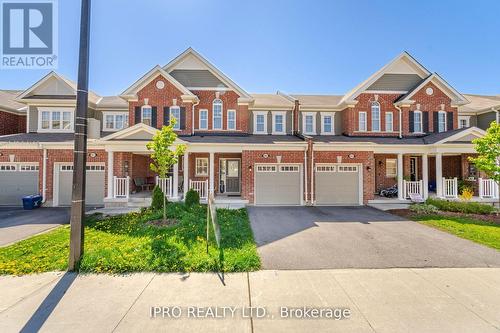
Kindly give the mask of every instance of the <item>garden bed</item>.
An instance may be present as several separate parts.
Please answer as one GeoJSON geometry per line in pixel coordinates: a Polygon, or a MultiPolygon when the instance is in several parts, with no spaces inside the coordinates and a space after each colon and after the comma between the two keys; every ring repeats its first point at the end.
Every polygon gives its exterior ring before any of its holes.
{"type": "MultiPolygon", "coordinates": [[[[494,214],[490,214],[486,215],[482,214],[468,214],[453,212],[448,212],[440,211],[437,215],[445,217],[464,217],[477,220],[494,223],[500,225],[500,217],[494,214]]],[[[394,209],[387,212],[406,218],[413,219],[420,215],[415,213],[408,209],[394,209]]]]}

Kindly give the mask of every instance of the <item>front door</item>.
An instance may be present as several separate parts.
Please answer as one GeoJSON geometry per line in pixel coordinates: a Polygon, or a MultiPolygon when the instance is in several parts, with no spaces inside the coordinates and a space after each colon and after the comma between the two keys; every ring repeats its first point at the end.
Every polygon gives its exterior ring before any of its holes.
{"type": "Polygon", "coordinates": [[[220,192],[230,194],[240,194],[240,159],[221,159],[220,166],[220,192]]]}

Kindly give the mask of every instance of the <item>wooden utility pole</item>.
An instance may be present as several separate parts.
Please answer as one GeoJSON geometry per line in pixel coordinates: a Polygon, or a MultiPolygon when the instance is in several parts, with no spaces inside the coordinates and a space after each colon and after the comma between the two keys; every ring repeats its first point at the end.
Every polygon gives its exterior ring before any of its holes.
{"type": "Polygon", "coordinates": [[[86,176],[87,136],[88,85],[89,67],[90,18],[91,0],[82,0],[81,13],[80,38],[79,55],[78,80],[77,88],[74,147],[74,159],[72,197],[70,228],[70,248],[69,265],[68,269],[71,271],[76,269],[83,253],[84,241],[85,196],[86,176]]]}

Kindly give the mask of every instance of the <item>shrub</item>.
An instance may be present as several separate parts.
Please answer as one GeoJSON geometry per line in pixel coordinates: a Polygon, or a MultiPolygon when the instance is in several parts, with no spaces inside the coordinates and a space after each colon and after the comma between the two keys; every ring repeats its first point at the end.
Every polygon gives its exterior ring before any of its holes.
{"type": "Polygon", "coordinates": [[[440,210],[445,211],[456,212],[468,214],[490,214],[496,211],[493,206],[485,204],[474,202],[469,202],[449,201],[433,198],[428,198],[425,203],[435,206],[440,210]]]}
{"type": "Polygon", "coordinates": [[[197,192],[193,189],[191,189],[186,193],[185,204],[187,207],[191,207],[194,205],[199,205],[200,201],[200,198],[198,192],[197,192]]]}
{"type": "Polygon", "coordinates": [[[462,190],[460,195],[459,198],[464,201],[470,201],[472,198],[474,193],[472,189],[469,187],[464,187],[462,190]]]}
{"type": "Polygon", "coordinates": [[[423,203],[425,204],[416,204],[412,205],[409,207],[410,211],[419,215],[425,215],[434,214],[438,212],[438,208],[436,206],[429,204],[423,203]]]}
{"type": "Polygon", "coordinates": [[[159,186],[155,186],[153,190],[152,196],[152,200],[151,207],[153,210],[159,210],[163,209],[164,197],[164,195],[160,187],[159,186]]]}

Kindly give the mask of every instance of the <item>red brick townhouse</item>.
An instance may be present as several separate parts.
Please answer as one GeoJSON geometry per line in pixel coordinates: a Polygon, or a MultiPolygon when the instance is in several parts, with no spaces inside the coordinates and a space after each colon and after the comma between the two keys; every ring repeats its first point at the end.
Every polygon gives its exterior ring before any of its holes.
{"type": "MultiPolygon", "coordinates": [[[[204,198],[213,192],[219,205],[360,205],[376,201],[378,190],[396,185],[400,188],[398,202],[408,199],[411,194],[456,198],[459,183],[464,182],[474,187],[480,200],[493,200],[498,194],[497,186],[483,176],[467,159],[474,151],[471,140],[483,135],[488,123],[498,119],[500,96],[462,95],[436,73],[431,73],[407,53],[403,53],[345,95],[249,94],[194,50],[190,48],[165,65],[154,67],[118,96],[102,97],[92,92],[89,97],[89,126],[87,180],[87,205],[131,205],[149,201],[151,186],[158,182],[172,200],[179,200],[192,187],[204,198]],[[146,144],[158,129],[169,124],[172,117],[176,117],[177,144],[185,144],[188,150],[166,179],[159,179],[149,168],[150,159],[146,144]]],[[[70,204],[72,173],[72,146],[76,88],[74,83],[55,73],[51,73],[15,97],[13,102],[22,104],[26,110],[26,133],[0,136],[0,204],[10,205],[19,204],[21,195],[41,192],[46,205],[61,206],[70,204]]]]}

